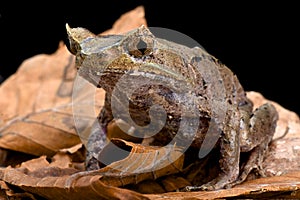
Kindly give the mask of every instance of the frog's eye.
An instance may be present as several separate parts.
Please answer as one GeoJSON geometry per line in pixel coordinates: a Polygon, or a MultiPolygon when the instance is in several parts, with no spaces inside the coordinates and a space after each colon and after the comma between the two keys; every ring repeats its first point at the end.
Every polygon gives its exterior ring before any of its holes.
{"type": "Polygon", "coordinates": [[[151,54],[153,47],[152,42],[150,45],[149,42],[142,40],[144,39],[139,39],[137,43],[135,43],[132,47],[127,50],[129,50],[129,54],[135,57],[141,57],[151,54]]]}
{"type": "Polygon", "coordinates": [[[140,39],[137,45],[137,49],[143,54],[145,54],[145,53],[147,50],[147,43],[145,42],[141,39],[141,41],[140,39]]]}

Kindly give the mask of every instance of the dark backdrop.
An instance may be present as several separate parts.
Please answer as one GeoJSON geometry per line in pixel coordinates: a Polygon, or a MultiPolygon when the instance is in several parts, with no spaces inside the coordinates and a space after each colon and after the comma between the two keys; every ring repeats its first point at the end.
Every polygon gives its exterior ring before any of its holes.
{"type": "Polygon", "coordinates": [[[159,1],[153,0],[144,1],[140,0],[110,0],[106,1],[98,1],[94,3],[89,1],[82,1],[75,3],[66,2],[66,6],[50,2],[39,1],[35,4],[11,2],[5,5],[0,2],[0,37],[1,41],[0,54],[0,75],[3,81],[18,68],[23,60],[37,54],[44,53],[52,53],[57,49],[59,41],[67,41],[65,29],[66,21],[73,27],[80,26],[88,28],[96,34],[110,28],[114,21],[122,14],[140,5],[145,5],[146,19],[149,26],[170,28],[181,32],[193,38],[199,43],[210,53],[219,59],[236,73],[245,89],[261,92],[264,96],[277,102],[289,109],[300,113],[300,98],[298,94],[299,79],[297,69],[299,65],[299,38],[299,12],[296,5],[275,3],[264,5],[260,3],[244,4],[224,3],[197,1],[169,1],[163,0],[159,1]]]}

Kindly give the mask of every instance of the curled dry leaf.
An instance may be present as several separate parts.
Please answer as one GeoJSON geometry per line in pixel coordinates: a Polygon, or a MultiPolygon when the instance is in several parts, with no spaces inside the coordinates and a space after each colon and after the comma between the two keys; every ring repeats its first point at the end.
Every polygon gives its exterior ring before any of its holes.
{"type": "MultiPolygon", "coordinates": [[[[138,144],[133,143],[118,139],[112,139],[111,141],[115,143],[118,147],[122,147],[126,149],[130,148],[130,152],[128,156],[124,159],[119,161],[115,161],[106,167],[99,170],[97,170],[97,174],[106,174],[101,179],[104,183],[115,186],[123,186],[131,184],[136,184],[144,180],[156,179],[160,177],[168,175],[177,173],[182,171],[184,158],[183,154],[180,148],[173,146],[156,147],[154,146],[145,146],[138,144]]],[[[107,156],[111,156],[110,149],[107,156]]],[[[107,152],[104,148],[103,152],[107,152]]],[[[105,148],[110,148],[109,145],[105,148]]]]}
{"type": "Polygon", "coordinates": [[[182,170],[183,162],[183,155],[180,149],[173,146],[167,147],[156,147],[144,146],[121,140],[111,140],[120,146],[125,146],[131,148],[129,155],[124,159],[116,161],[105,167],[95,172],[89,173],[83,172],[83,174],[75,173],[77,170],[73,168],[67,168],[60,162],[58,167],[57,162],[48,163],[45,156],[24,163],[18,168],[7,168],[0,171],[0,179],[19,187],[25,191],[50,199],[70,199],[103,198],[111,199],[112,198],[133,199],[147,199],[147,198],[130,190],[117,188],[118,187],[132,184],[136,184],[144,180],[155,179],[167,175],[177,173],[182,170]],[[69,182],[71,187],[68,187],[69,182]]]}

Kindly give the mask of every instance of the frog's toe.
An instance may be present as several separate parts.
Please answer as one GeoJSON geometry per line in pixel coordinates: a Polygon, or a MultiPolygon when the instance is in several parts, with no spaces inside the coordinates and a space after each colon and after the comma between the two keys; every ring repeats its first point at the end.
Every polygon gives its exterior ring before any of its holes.
{"type": "Polygon", "coordinates": [[[245,180],[242,178],[237,179],[236,181],[229,183],[224,186],[224,189],[229,189],[243,182],[245,180]]]}
{"type": "Polygon", "coordinates": [[[182,191],[185,192],[200,191],[205,191],[214,190],[212,186],[210,185],[202,185],[200,186],[186,186],[185,189],[184,187],[182,191]]]}
{"type": "Polygon", "coordinates": [[[66,180],[64,186],[64,188],[69,190],[74,186],[76,182],[81,176],[82,172],[78,172],[78,173],[70,175],[66,180]]]}
{"type": "Polygon", "coordinates": [[[95,170],[91,171],[84,171],[78,172],[69,176],[66,180],[64,186],[64,188],[69,190],[74,187],[79,179],[87,176],[91,176],[100,175],[99,170],[95,170]]]}
{"type": "Polygon", "coordinates": [[[208,191],[216,190],[215,185],[210,184],[208,183],[209,184],[204,184],[199,187],[201,189],[199,190],[208,191]]]}
{"type": "Polygon", "coordinates": [[[198,186],[187,186],[182,190],[185,191],[211,191],[219,189],[222,189],[224,186],[223,182],[222,184],[216,180],[213,180],[205,184],[198,186]]]}
{"type": "Polygon", "coordinates": [[[188,186],[184,187],[181,191],[183,192],[187,192],[196,191],[200,190],[199,186],[188,186]]]}
{"type": "Polygon", "coordinates": [[[264,170],[260,165],[258,169],[257,168],[257,173],[262,177],[267,177],[266,172],[265,168],[264,170]]]}

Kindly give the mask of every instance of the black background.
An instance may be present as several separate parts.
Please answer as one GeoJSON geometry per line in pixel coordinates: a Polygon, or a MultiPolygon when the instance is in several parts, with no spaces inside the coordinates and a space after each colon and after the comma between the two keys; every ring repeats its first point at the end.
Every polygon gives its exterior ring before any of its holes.
{"type": "Polygon", "coordinates": [[[87,28],[95,33],[100,33],[110,28],[115,21],[122,14],[140,5],[144,5],[148,26],[162,27],[176,30],[193,38],[211,54],[219,59],[236,73],[245,89],[261,92],[267,98],[275,101],[283,106],[300,114],[300,98],[298,94],[299,79],[297,70],[299,57],[299,11],[296,4],[280,3],[263,4],[259,3],[221,3],[213,1],[206,2],[202,1],[169,1],[163,0],[159,1],[153,0],[146,1],[138,0],[109,0],[107,1],[81,1],[77,3],[64,2],[66,6],[50,1],[39,1],[31,5],[26,1],[18,3],[12,1],[8,4],[0,6],[0,36],[1,40],[0,53],[0,79],[5,80],[10,74],[14,73],[23,60],[38,54],[44,53],[51,54],[57,49],[59,41],[67,42],[65,23],[69,23],[71,27],[81,26],[87,28]]]}

